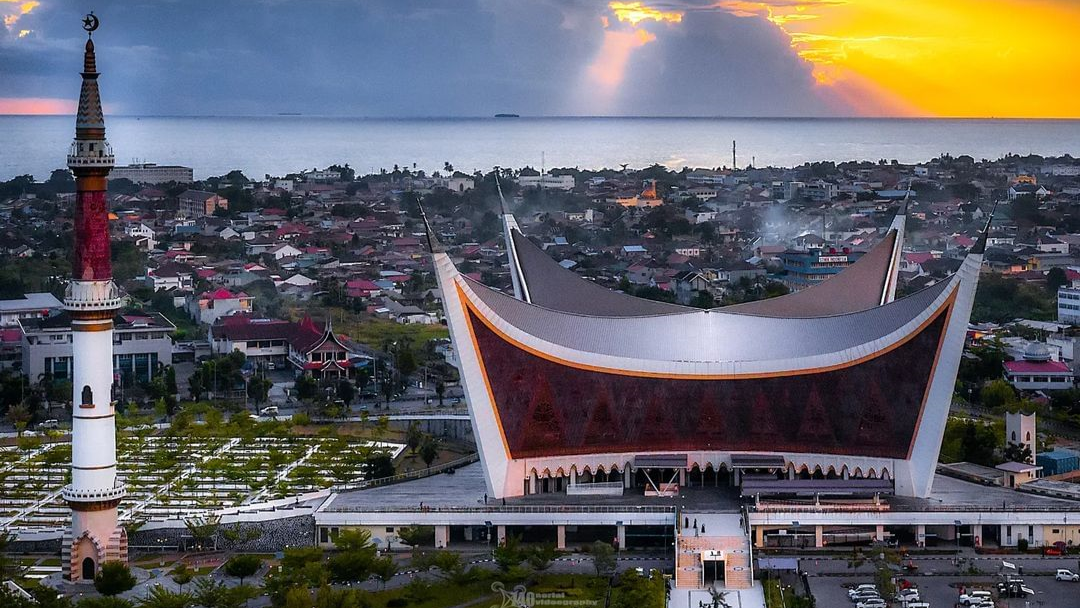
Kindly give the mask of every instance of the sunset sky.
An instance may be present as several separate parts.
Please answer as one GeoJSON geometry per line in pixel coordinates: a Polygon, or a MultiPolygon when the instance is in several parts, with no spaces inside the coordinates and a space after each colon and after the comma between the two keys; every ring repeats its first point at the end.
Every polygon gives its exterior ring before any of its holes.
{"type": "MultiPolygon", "coordinates": [[[[103,23],[96,37],[105,96],[114,112],[133,114],[273,114],[279,112],[371,116],[483,116],[507,111],[530,115],[1080,117],[1080,0],[683,0],[606,2],[598,0],[193,0],[185,2],[97,0],[92,5],[103,23]]],[[[79,23],[82,5],[65,0],[0,0],[0,113],[67,113],[74,104],[83,35],[79,23]]]]}

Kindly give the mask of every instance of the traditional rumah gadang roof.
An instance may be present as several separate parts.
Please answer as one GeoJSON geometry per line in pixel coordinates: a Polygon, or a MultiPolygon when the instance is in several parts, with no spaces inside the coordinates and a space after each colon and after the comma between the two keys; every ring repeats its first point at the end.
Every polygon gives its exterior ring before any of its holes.
{"type": "MultiPolygon", "coordinates": [[[[794,463],[842,457],[895,474],[897,493],[921,496],[928,494],[960,359],[985,245],[985,231],[953,277],[905,298],[857,310],[822,315],[752,314],[731,308],[707,310],[678,308],[650,314],[589,314],[549,308],[493,290],[462,275],[434,238],[429,236],[447,318],[488,482],[495,495],[519,495],[532,467],[620,465],[636,454],[686,453],[715,464],[736,453],[775,453],[794,463]]],[[[875,298],[889,298],[887,278],[874,285],[875,298]]],[[[829,292],[818,288],[807,291],[821,297],[829,292]]],[[[525,273],[523,289],[531,287],[525,273]]]]}
{"type": "MultiPolygon", "coordinates": [[[[595,284],[558,264],[524,235],[503,200],[504,229],[515,296],[520,299],[549,309],[578,314],[627,317],[686,312],[699,309],[636,297],[595,284]]],[[[857,261],[833,277],[811,287],[776,298],[713,309],[752,315],[795,317],[817,317],[865,310],[892,301],[895,293],[906,218],[906,200],[883,239],[857,261]]]]}

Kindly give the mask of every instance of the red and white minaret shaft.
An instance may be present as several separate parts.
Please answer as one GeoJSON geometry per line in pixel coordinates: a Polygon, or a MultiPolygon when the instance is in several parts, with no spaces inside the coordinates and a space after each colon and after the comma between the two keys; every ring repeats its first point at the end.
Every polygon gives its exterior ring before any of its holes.
{"type": "MultiPolygon", "coordinates": [[[[71,536],[65,544],[65,566],[72,580],[92,578],[104,561],[126,560],[126,534],[117,525],[117,507],[125,491],[117,481],[115,411],[112,400],[113,368],[113,319],[121,304],[118,290],[112,278],[107,204],[106,200],[107,176],[114,164],[113,152],[105,137],[105,126],[98,88],[95,52],[92,38],[86,44],[75,136],[66,162],[76,178],[77,191],[75,209],[73,270],[63,303],[73,323],[73,378],[72,481],[62,492],[72,511],[71,536]]],[[[89,34],[97,28],[98,20],[91,13],[83,23],[89,34]]]]}

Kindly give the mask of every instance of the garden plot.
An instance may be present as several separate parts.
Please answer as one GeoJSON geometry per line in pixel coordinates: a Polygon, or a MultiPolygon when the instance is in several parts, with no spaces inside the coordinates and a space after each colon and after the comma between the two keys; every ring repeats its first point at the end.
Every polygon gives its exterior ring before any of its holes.
{"type": "MultiPolygon", "coordinates": [[[[374,443],[333,438],[297,436],[242,438],[213,437],[181,438],[166,436],[127,436],[118,440],[118,478],[126,486],[126,495],[120,506],[121,522],[134,523],[171,517],[196,517],[221,509],[302,494],[366,477],[368,467],[366,460],[374,450],[383,451],[396,459],[405,447],[399,444],[374,443]]],[[[70,443],[56,443],[0,449],[0,529],[55,529],[67,526],[70,512],[59,493],[69,481],[70,443]]]]}

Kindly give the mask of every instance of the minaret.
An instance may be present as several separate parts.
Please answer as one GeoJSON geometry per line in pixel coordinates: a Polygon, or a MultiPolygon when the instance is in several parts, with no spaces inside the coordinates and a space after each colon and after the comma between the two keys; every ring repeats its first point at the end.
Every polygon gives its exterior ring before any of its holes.
{"type": "Polygon", "coordinates": [[[107,176],[114,164],[113,152],[105,137],[105,128],[99,93],[92,32],[98,28],[99,21],[91,12],[82,22],[88,34],[74,139],[66,161],[76,179],[76,193],[72,274],[63,303],[72,323],[73,369],[72,477],[62,494],[72,510],[72,524],[63,546],[65,571],[71,581],[92,580],[105,561],[127,561],[127,542],[125,529],[117,527],[117,507],[125,491],[116,478],[116,452],[115,411],[112,399],[113,367],[113,319],[121,304],[118,289],[112,280],[107,203],[107,176]]]}

